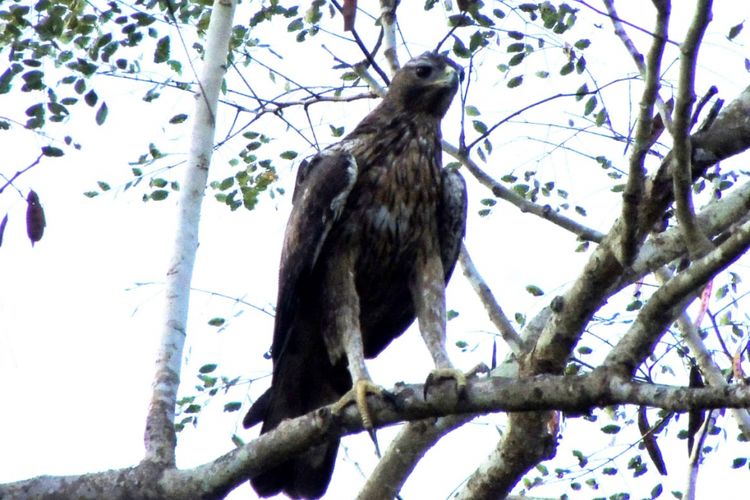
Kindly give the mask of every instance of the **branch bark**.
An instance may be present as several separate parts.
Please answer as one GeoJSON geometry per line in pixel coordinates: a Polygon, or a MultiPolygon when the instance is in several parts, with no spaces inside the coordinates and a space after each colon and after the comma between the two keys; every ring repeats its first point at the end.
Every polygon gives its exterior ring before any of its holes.
{"type": "MultiPolygon", "coordinates": [[[[371,396],[368,402],[375,426],[379,428],[408,420],[416,420],[501,411],[519,412],[540,412],[556,409],[584,414],[594,408],[622,404],[642,405],[680,412],[699,409],[750,407],[750,385],[696,388],[636,383],[621,374],[605,369],[598,369],[586,375],[574,376],[544,375],[526,378],[489,377],[468,380],[465,398],[450,402],[437,398],[424,399],[424,386],[420,384],[398,385],[390,398],[371,396]]],[[[130,498],[159,499],[215,498],[225,494],[251,476],[259,473],[334,435],[345,435],[362,431],[362,420],[356,408],[352,405],[336,417],[327,406],[300,417],[282,422],[278,428],[206,464],[188,470],[166,469],[145,462],[136,467],[77,476],[45,476],[0,486],[0,497],[5,499],[36,498],[125,499],[130,498]]],[[[534,443],[521,442],[518,447],[522,451],[534,443]]],[[[517,414],[534,419],[535,413],[517,414]]]]}
{"type": "Polygon", "coordinates": [[[174,467],[176,439],[174,428],[174,418],[177,393],[179,386],[183,347],[185,341],[191,279],[198,245],[198,234],[202,199],[204,195],[213,147],[218,96],[225,69],[235,5],[234,0],[216,0],[208,30],[203,69],[199,79],[200,85],[200,94],[197,100],[189,160],[181,190],[176,238],[173,255],[166,277],[166,316],[161,335],[160,347],[157,356],[152,396],[148,412],[144,439],[146,452],[144,461],[156,463],[163,467],[174,467]]]}
{"type": "Polygon", "coordinates": [[[657,11],[657,15],[654,39],[645,64],[644,88],[641,100],[633,150],[630,157],[628,178],[623,195],[621,251],[620,260],[624,265],[629,265],[635,257],[639,244],[638,235],[640,206],[643,202],[644,188],[646,174],[645,163],[646,154],[652,143],[651,134],[653,123],[653,109],[658,93],[661,68],[661,62],[668,34],[668,27],[670,12],[670,0],[654,0],[657,11]]]}
{"type": "Polygon", "coordinates": [[[711,243],[701,231],[696,222],[692,198],[693,172],[691,163],[692,155],[690,132],[693,104],[695,100],[694,83],[698,52],[703,35],[711,17],[712,0],[702,0],[697,3],[694,17],[684,42],[681,47],[680,62],[680,69],[672,132],[674,141],[672,171],[675,202],[675,212],[680,225],[691,257],[696,258],[704,255],[713,248],[711,243]]]}

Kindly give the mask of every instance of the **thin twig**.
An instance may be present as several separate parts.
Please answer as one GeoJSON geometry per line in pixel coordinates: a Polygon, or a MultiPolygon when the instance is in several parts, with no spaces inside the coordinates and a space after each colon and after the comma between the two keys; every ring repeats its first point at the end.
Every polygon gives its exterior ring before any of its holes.
{"type": "Polygon", "coordinates": [[[459,258],[460,262],[466,277],[485,308],[491,320],[515,355],[522,356],[525,352],[523,340],[515,330],[502,309],[491,290],[475,267],[466,247],[462,243],[459,258]]]}
{"type": "Polygon", "coordinates": [[[7,179],[7,181],[0,189],[0,194],[9,186],[13,186],[19,193],[23,197],[24,197],[23,193],[15,187],[13,183],[16,179],[35,166],[40,163],[41,158],[44,156],[42,152],[32,163],[26,167],[16,172],[11,178],[7,179]]]}
{"type": "Polygon", "coordinates": [[[522,212],[534,214],[555,224],[577,235],[581,240],[599,242],[603,239],[604,235],[598,231],[587,227],[555,211],[548,205],[541,206],[529,201],[497,182],[485,172],[470,158],[465,154],[461,154],[457,148],[443,140],[442,149],[464,165],[467,169],[479,182],[492,191],[493,195],[509,202],[519,208],[522,212]]]}

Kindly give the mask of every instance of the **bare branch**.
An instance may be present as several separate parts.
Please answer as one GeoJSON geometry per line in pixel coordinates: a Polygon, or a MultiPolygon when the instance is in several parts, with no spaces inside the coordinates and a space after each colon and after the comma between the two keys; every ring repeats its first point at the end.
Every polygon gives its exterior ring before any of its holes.
{"type": "Polygon", "coordinates": [[[434,419],[428,419],[411,422],[404,426],[392,442],[382,459],[380,460],[357,497],[357,500],[378,500],[386,498],[395,498],[416,465],[426,452],[430,448],[443,436],[472,419],[475,415],[452,415],[434,419]]]}
{"type": "Polygon", "coordinates": [[[684,271],[675,276],[662,286],[649,300],[639,313],[633,324],[623,338],[608,355],[604,362],[605,366],[620,367],[630,373],[637,368],[652,350],[655,343],[670,324],[696,295],[710,278],[742,255],[750,245],[750,222],[745,222],[724,242],[704,257],[695,261],[684,271]]]}
{"type": "MultiPolygon", "coordinates": [[[[641,279],[648,274],[656,272],[663,266],[684,255],[687,251],[680,227],[675,227],[663,232],[653,235],[643,244],[636,259],[631,268],[627,269],[617,284],[615,290],[618,290],[641,279]]],[[[750,218],[747,208],[750,204],[750,181],[735,189],[728,195],[716,200],[703,209],[697,216],[697,223],[703,233],[712,237],[719,236],[736,224],[741,224],[750,218]]]]}
{"type": "Polygon", "coordinates": [[[685,40],[681,46],[680,69],[672,132],[674,140],[672,169],[674,194],[677,219],[682,227],[682,229],[691,258],[698,258],[711,250],[712,245],[696,224],[692,198],[692,187],[693,181],[691,160],[692,156],[690,137],[690,128],[692,120],[692,108],[695,100],[694,83],[698,52],[703,35],[711,17],[712,0],[701,0],[697,3],[695,14],[685,40]]]}
{"type": "Polygon", "coordinates": [[[644,187],[646,174],[645,163],[646,154],[652,143],[651,139],[653,108],[658,92],[662,58],[666,42],[670,10],[670,4],[668,0],[653,1],[657,9],[656,32],[645,66],[645,82],[640,104],[640,108],[634,141],[634,147],[631,154],[628,178],[623,195],[622,221],[623,229],[620,260],[626,265],[630,264],[635,257],[638,245],[637,233],[639,226],[639,215],[644,193],[644,187]]]}
{"type": "MultiPolygon", "coordinates": [[[[729,385],[726,378],[711,356],[702,339],[695,324],[691,320],[687,313],[683,312],[677,317],[677,323],[683,338],[688,347],[695,358],[700,371],[710,386],[719,387],[728,387],[729,385]]],[[[732,413],[740,430],[746,437],[750,438],[750,415],[746,409],[733,409],[732,413]]],[[[665,283],[669,281],[672,277],[671,273],[667,268],[663,268],[657,271],[656,275],[660,282],[665,283]]]]}
{"type": "Polygon", "coordinates": [[[396,44],[396,30],[397,24],[396,11],[398,4],[398,0],[380,0],[381,14],[380,20],[384,35],[383,40],[384,50],[384,54],[388,62],[391,75],[395,74],[400,67],[396,44]]]}
{"type": "MultiPolygon", "coordinates": [[[[376,427],[383,427],[407,420],[418,420],[455,415],[502,411],[538,413],[516,414],[520,429],[529,427],[523,416],[533,418],[541,412],[556,409],[584,414],[594,408],[622,404],[642,405],[681,412],[698,409],[750,407],[750,385],[735,385],[725,388],[694,388],[635,383],[628,378],[601,368],[589,374],[578,376],[558,376],[546,375],[520,379],[499,377],[475,378],[468,380],[465,397],[446,402],[448,398],[431,398],[425,401],[423,384],[399,385],[394,389],[392,398],[372,396],[368,402],[376,427]]],[[[85,475],[57,477],[45,476],[0,486],[1,498],[102,498],[115,499],[138,498],[215,498],[225,494],[245,480],[332,436],[362,432],[362,421],[357,409],[352,405],[336,417],[325,407],[294,419],[285,420],[274,430],[206,464],[188,470],[164,469],[153,463],[145,462],[136,467],[85,475]]],[[[522,453],[534,444],[528,441],[518,443],[517,449],[522,453]]],[[[554,425],[543,432],[552,440],[555,433],[554,425]]],[[[549,419],[540,421],[545,427],[550,425],[549,419]]]]}
{"type": "Polygon", "coordinates": [[[524,342],[515,330],[500,306],[497,302],[491,290],[484,280],[478,272],[473,263],[466,247],[462,243],[459,258],[459,259],[465,275],[484,306],[491,320],[500,333],[502,337],[515,355],[520,356],[525,353],[524,342]]]}
{"type": "MultiPolygon", "coordinates": [[[[658,34],[649,31],[635,24],[629,22],[619,17],[615,14],[614,16],[610,13],[602,11],[594,7],[586,1],[582,0],[576,0],[576,2],[581,4],[585,6],[591,10],[599,14],[604,16],[609,17],[614,21],[628,26],[636,30],[655,38],[658,37],[658,34]]],[[[667,42],[673,45],[678,45],[677,43],[671,40],[667,39],[667,42]]]]}
{"type": "Polygon", "coordinates": [[[698,432],[696,440],[691,452],[688,467],[688,478],[684,496],[685,500],[695,500],[696,487],[697,483],[697,477],[701,461],[700,458],[702,454],[703,444],[710,428],[712,427],[716,418],[715,412],[712,411],[704,421],[698,432]]]}
{"type": "Polygon", "coordinates": [[[152,396],[149,406],[144,437],[146,452],[145,460],[166,467],[174,466],[176,439],[174,428],[174,419],[177,391],[179,386],[183,347],[185,342],[190,286],[198,243],[198,231],[202,200],[206,185],[214,138],[216,109],[219,91],[223,77],[234,12],[236,3],[216,0],[208,30],[203,72],[200,79],[202,95],[196,102],[196,110],[190,154],[185,179],[182,184],[178,224],[173,256],[166,278],[166,316],[162,331],[159,351],[157,357],[152,396]]]}
{"type": "MultiPolygon", "coordinates": [[[[617,13],[613,0],[603,0],[610,18],[614,27],[615,33],[621,40],[633,59],[637,67],[642,78],[646,80],[648,73],[644,57],[638,50],[633,42],[627,34],[625,30],[624,24],[629,24],[620,19],[617,13]]],[[[671,110],[657,92],[655,103],[664,124],[667,130],[671,131],[672,127],[671,110]]]]}

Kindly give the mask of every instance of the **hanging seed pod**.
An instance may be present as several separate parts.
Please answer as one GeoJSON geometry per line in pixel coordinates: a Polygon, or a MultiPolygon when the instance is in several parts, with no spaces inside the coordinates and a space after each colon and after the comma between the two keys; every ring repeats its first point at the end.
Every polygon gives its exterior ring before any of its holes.
{"type": "Polygon", "coordinates": [[[27,211],[26,216],[27,234],[31,242],[33,248],[34,243],[39,241],[43,236],[45,225],[46,225],[44,212],[39,200],[38,195],[31,189],[27,197],[27,211]]]}

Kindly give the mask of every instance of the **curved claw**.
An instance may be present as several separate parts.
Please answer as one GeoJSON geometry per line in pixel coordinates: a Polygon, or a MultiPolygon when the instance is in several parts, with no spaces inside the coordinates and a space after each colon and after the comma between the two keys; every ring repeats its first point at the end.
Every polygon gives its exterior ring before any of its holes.
{"type": "Polygon", "coordinates": [[[462,372],[454,368],[437,368],[431,372],[426,381],[424,387],[424,398],[426,399],[430,386],[441,380],[452,379],[455,381],[459,397],[464,394],[467,383],[466,375],[462,372]]]}
{"type": "Polygon", "coordinates": [[[382,395],[386,390],[367,379],[360,379],[355,382],[353,387],[336,402],[332,407],[332,412],[336,414],[340,413],[347,406],[352,403],[355,403],[360,414],[363,426],[370,436],[375,446],[377,456],[380,457],[380,451],[375,432],[373,428],[372,420],[366,398],[368,394],[382,395]]]}

